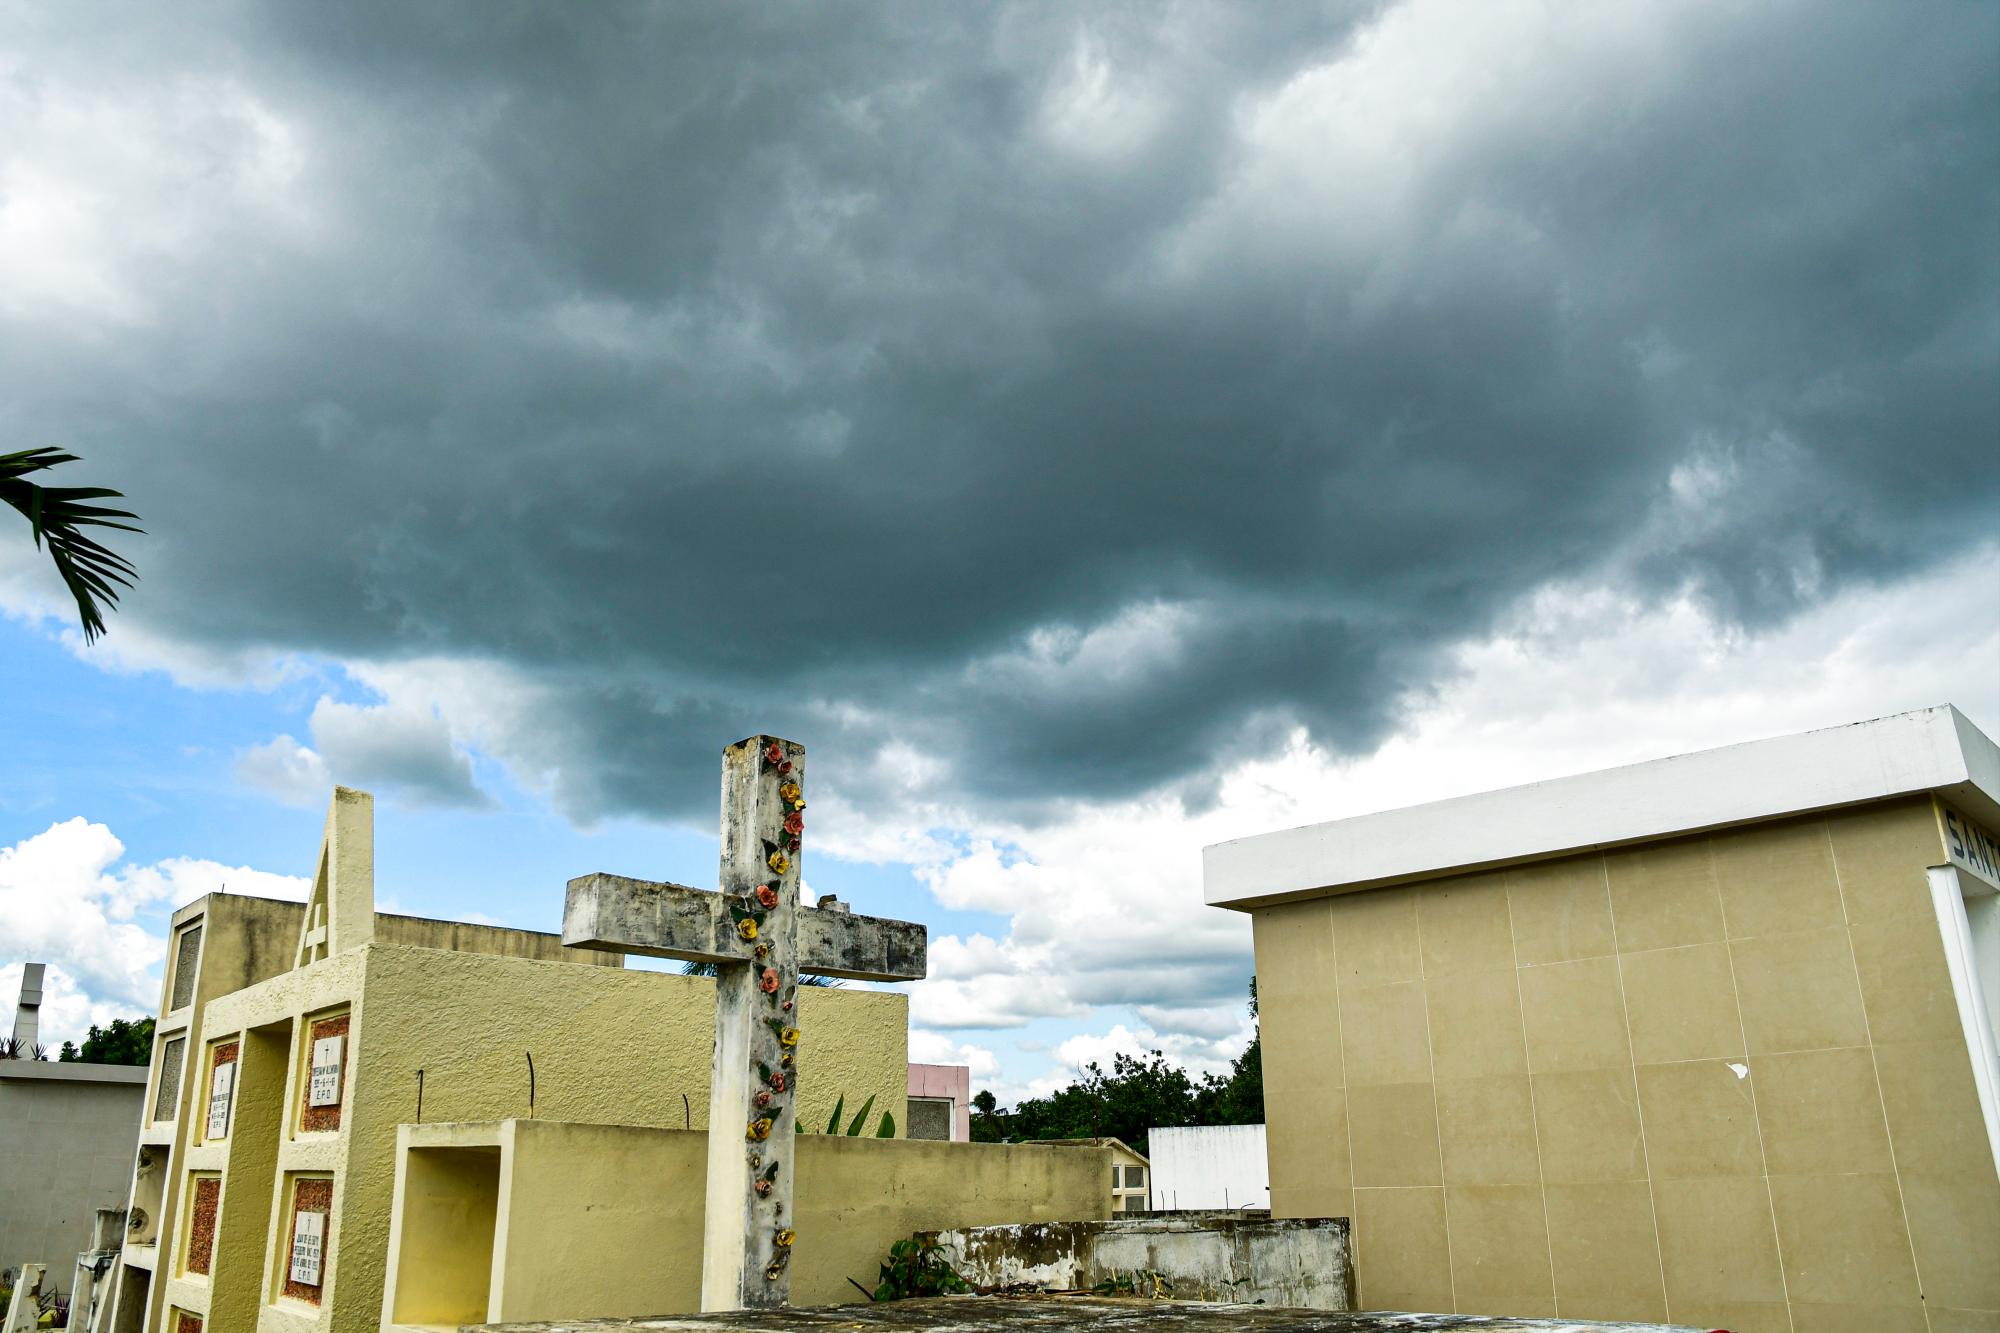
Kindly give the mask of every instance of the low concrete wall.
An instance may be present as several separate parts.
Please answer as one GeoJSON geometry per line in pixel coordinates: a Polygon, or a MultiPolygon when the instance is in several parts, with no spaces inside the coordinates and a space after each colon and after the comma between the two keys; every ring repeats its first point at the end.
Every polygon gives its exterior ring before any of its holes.
{"type": "MultiPolygon", "coordinates": [[[[705,1132],[523,1120],[464,1124],[400,1127],[384,1325],[398,1327],[464,1322],[671,1314],[699,1309],[706,1150],[705,1132]],[[490,1259],[499,1250],[482,1297],[468,1290],[464,1275],[490,1259]],[[490,1173],[461,1168],[480,1150],[498,1151],[490,1173]],[[495,1187],[492,1222],[484,1221],[489,1190],[495,1187]]],[[[849,1278],[871,1288],[891,1243],[920,1231],[1014,1222],[1106,1217],[1110,1149],[1036,1144],[962,1144],[806,1134],[797,1137],[796,1224],[799,1238],[792,1270],[792,1299],[803,1306],[862,1300],[849,1278]]]]}
{"type": "Polygon", "coordinates": [[[981,1287],[1032,1284],[1058,1290],[1086,1289],[1124,1277],[1158,1275],[1177,1299],[1265,1303],[1271,1306],[1347,1311],[1355,1306],[1348,1219],[1247,1219],[1235,1214],[1182,1214],[1171,1216],[969,1228],[942,1232],[938,1238],[950,1262],[969,1282],[981,1287]]]}

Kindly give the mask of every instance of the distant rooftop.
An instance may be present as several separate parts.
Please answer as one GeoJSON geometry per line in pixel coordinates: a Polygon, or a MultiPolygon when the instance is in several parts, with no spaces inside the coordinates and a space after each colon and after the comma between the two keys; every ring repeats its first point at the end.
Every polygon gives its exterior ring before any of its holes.
{"type": "Polygon", "coordinates": [[[1935,793],[1990,828],[2000,828],[2000,748],[1952,706],[1944,705],[1913,712],[1233,840],[1204,848],[1204,894],[1207,904],[1241,910],[1501,865],[1517,863],[1911,795],[1935,793]]]}
{"type": "Polygon", "coordinates": [[[144,1084],[148,1076],[148,1066],[16,1059],[0,1061],[0,1080],[39,1080],[55,1082],[87,1082],[117,1084],[144,1084]]]}

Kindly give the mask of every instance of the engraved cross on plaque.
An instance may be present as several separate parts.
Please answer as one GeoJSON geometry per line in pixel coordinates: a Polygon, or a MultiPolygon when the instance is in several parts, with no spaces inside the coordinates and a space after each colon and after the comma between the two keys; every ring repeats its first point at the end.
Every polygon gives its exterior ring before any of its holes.
{"type": "Polygon", "coordinates": [[[793,1242],[794,1140],[801,1045],[795,1006],[800,971],[863,980],[916,980],[926,973],[926,931],[921,925],[851,914],[826,899],[818,909],[797,904],[804,817],[804,746],[760,735],[725,748],[722,769],[720,893],[596,873],[569,881],[563,932],[564,944],[716,964],[715,1036],[711,1075],[702,1289],[704,1311],[767,1307],[787,1304],[793,1242]]]}

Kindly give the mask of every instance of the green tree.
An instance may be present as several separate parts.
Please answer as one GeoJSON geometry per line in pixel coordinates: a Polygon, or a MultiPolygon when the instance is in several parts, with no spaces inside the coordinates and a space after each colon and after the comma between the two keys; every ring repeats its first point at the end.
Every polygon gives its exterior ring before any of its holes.
{"type": "MultiPolygon", "coordinates": [[[[1234,1061],[1229,1077],[1206,1076],[1197,1097],[1196,1118],[1192,1123],[1203,1125],[1262,1124],[1265,1118],[1261,1063],[1261,1032],[1260,1025],[1247,1049],[1234,1061]]],[[[1260,1015],[1255,977],[1250,982],[1249,1014],[1255,1019],[1260,1015]]]]}
{"type": "Polygon", "coordinates": [[[153,1045],[155,1020],[150,1016],[135,1020],[113,1019],[109,1026],[101,1028],[93,1023],[80,1048],[65,1040],[58,1061],[142,1066],[150,1063],[153,1045]]]}
{"type": "MultiPolygon", "coordinates": [[[[1228,1077],[1210,1074],[1197,1081],[1155,1049],[1140,1057],[1117,1054],[1108,1073],[1095,1063],[1085,1066],[1076,1082],[1045,1097],[1024,1099],[1012,1112],[1000,1112],[991,1093],[983,1091],[973,1100],[972,1136],[975,1141],[1040,1140],[1083,1137],[1117,1137],[1142,1153],[1149,1152],[1148,1131],[1155,1127],[1262,1123],[1264,1114],[1260,1031],[1233,1064],[1228,1077]]],[[[1259,1016],[1255,978],[1250,983],[1249,1012],[1259,1016]]]]}
{"type": "Polygon", "coordinates": [[[998,1111],[997,1099],[990,1090],[980,1090],[972,1099],[973,1114],[970,1125],[970,1137],[973,1142],[1002,1142],[1005,1137],[1005,1127],[998,1111]]]}
{"type": "Polygon", "coordinates": [[[1169,1062],[1160,1050],[1152,1050],[1142,1057],[1116,1053],[1109,1073],[1094,1062],[1083,1067],[1079,1081],[1044,1098],[1024,1099],[1007,1121],[1012,1138],[1036,1140],[1083,1137],[1115,1137],[1144,1154],[1150,1127],[1193,1124],[1197,1087],[1184,1068],[1169,1062]]]}
{"type": "Polygon", "coordinates": [[[83,534],[86,526],[137,532],[144,530],[115,519],[137,518],[137,514],[86,503],[91,500],[123,497],[118,491],[97,487],[50,487],[26,480],[27,475],[79,459],[56,449],[45,447],[0,454],[0,499],[29,519],[38,549],[46,541],[51,558],[76,603],[87,643],[104,634],[103,607],[116,607],[120,587],[129,588],[138,575],[130,562],[83,534]]]}

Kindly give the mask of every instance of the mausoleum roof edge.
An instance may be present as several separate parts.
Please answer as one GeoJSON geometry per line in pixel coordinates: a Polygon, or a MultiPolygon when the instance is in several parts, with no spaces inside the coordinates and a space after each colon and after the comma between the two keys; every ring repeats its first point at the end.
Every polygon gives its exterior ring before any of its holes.
{"type": "Polygon", "coordinates": [[[1205,902],[1240,910],[1588,851],[1929,792],[1960,804],[1974,817],[2000,826],[2000,748],[1952,705],[1946,704],[1871,720],[1706,750],[1237,839],[1202,849],[1205,902]]]}

